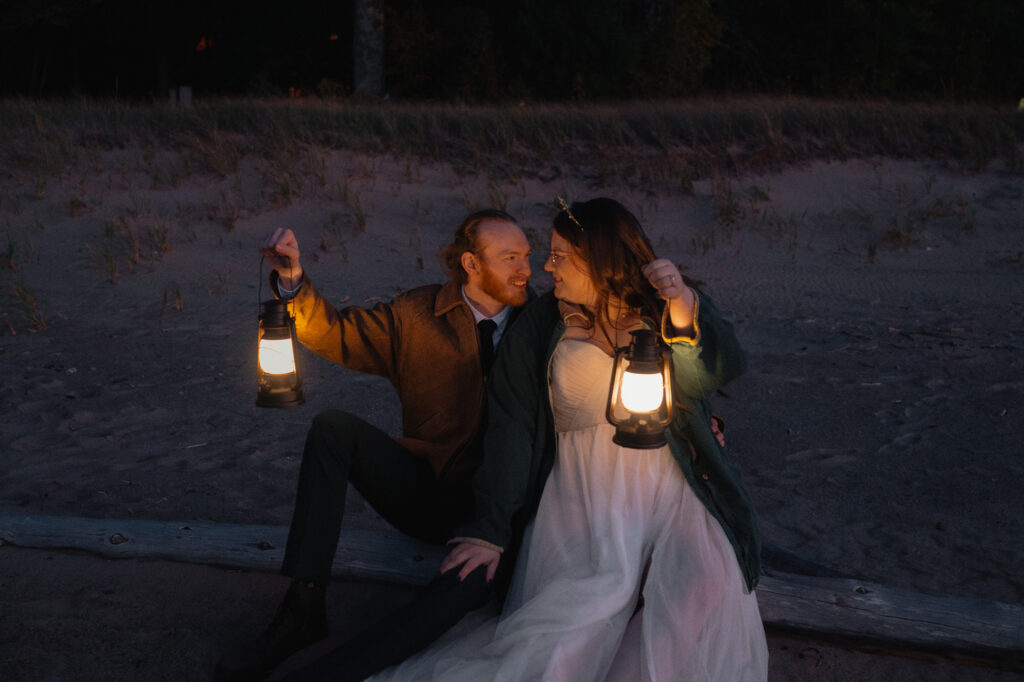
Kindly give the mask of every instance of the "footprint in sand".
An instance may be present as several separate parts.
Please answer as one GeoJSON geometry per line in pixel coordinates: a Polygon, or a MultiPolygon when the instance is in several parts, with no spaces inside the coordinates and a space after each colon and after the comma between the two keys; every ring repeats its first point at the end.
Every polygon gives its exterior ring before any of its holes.
{"type": "Polygon", "coordinates": [[[29,452],[44,452],[66,443],[67,436],[64,434],[53,432],[40,433],[30,434],[14,439],[9,446],[12,451],[29,452]]]}
{"type": "Polygon", "coordinates": [[[812,462],[828,466],[842,466],[858,460],[859,456],[855,450],[844,449],[814,448],[796,452],[785,456],[786,460],[792,462],[812,462]]]}

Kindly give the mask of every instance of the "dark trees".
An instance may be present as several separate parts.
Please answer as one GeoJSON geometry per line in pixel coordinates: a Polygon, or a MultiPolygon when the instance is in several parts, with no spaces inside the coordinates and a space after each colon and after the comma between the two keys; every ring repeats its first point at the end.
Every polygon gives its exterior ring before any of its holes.
{"type": "Polygon", "coordinates": [[[100,0],[0,0],[0,94],[166,96],[167,86],[190,84],[200,93],[272,95],[291,92],[461,101],[661,98],[703,93],[1015,101],[1024,95],[1024,63],[1017,34],[1024,23],[1022,0],[529,0],[248,0],[244,2],[100,0]]]}

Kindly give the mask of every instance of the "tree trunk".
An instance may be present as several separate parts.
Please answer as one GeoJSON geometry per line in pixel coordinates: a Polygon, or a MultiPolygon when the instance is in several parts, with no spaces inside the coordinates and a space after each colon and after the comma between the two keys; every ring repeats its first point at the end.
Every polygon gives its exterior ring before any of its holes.
{"type": "Polygon", "coordinates": [[[384,17],[380,0],[356,0],[354,4],[353,69],[354,93],[358,96],[373,98],[384,98],[384,17]]]}

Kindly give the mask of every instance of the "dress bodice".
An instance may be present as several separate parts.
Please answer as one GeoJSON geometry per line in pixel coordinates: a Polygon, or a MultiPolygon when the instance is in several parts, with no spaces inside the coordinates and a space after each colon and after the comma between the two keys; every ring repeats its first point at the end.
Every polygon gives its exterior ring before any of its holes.
{"type": "Polygon", "coordinates": [[[551,359],[550,380],[551,401],[556,432],[574,431],[606,423],[606,409],[613,367],[613,359],[597,346],[584,340],[563,338],[558,344],[551,359]]]}

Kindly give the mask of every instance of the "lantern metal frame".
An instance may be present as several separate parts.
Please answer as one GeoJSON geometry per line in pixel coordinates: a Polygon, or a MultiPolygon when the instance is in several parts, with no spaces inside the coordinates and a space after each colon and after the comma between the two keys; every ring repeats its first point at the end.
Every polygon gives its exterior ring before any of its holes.
{"type": "Polygon", "coordinates": [[[292,407],[305,403],[302,391],[302,380],[297,359],[294,321],[289,312],[287,301],[274,299],[261,302],[259,320],[258,345],[265,340],[288,340],[291,350],[294,369],[290,372],[278,374],[265,371],[257,357],[258,373],[258,390],[256,405],[263,407],[292,407]]]}
{"type": "Polygon", "coordinates": [[[629,345],[619,348],[616,352],[606,415],[609,422],[616,427],[613,442],[624,447],[639,449],[652,449],[667,445],[666,429],[671,422],[673,413],[672,396],[671,354],[656,332],[646,329],[631,332],[632,339],[629,345]],[[622,397],[623,379],[626,372],[638,374],[657,374],[661,376],[662,392],[660,404],[654,410],[643,412],[631,412],[623,404],[622,397]]]}

